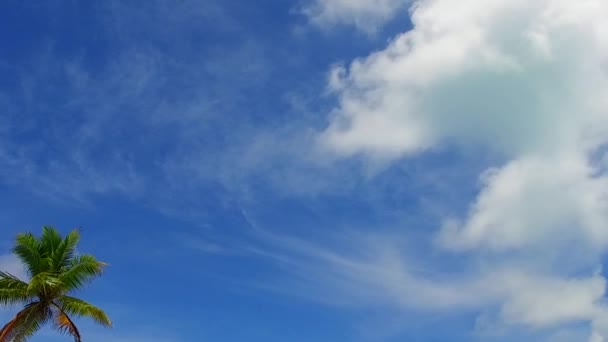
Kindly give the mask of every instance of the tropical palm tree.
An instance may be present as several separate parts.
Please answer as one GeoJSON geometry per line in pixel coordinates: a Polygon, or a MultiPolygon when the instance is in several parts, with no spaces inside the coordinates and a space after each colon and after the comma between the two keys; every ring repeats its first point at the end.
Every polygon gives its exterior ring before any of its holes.
{"type": "Polygon", "coordinates": [[[73,230],[63,238],[54,227],[45,226],[39,238],[30,233],[18,234],[13,252],[23,263],[30,278],[28,283],[9,273],[0,271],[0,304],[9,305],[24,304],[24,308],[0,330],[0,342],[25,342],[46,323],[52,322],[54,328],[60,332],[72,336],[76,342],[81,342],[81,335],[72,317],[89,317],[102,326],[111,327],[111,321],[104,311],[80,299],[70,296],[70,292],[80,289],[94,278],[100,275],[106,264],[97,260],[93,255],[77,254],[76,249],[80,236],[78,230],[73,230]]]}

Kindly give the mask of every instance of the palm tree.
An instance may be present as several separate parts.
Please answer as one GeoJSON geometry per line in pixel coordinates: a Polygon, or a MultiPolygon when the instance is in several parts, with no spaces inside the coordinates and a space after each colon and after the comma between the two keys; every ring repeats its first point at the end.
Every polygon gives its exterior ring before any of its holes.
{"type": "Polygon", "coordinates": [[[24,308],[0,330],[0,342],[24,342],[45,324],[51,321],[55,330],[72,336],[76,342],[81,342],[81,335],[72,317],[89,317],[102,326],[111,327],[111,321],[104,311],[80,299],[70,296],[70,292],[80,289],[91,280],[100,275],[106,264],[97,260],[93,255],[77,254],[76,247],[81,235],[75,229],[63,238],[54,227],[45,226],[39,238],[30,233],[18,234],[13,252],[23,263],[30,278],[28,283],[9,273],[0,271],[0,304],[7,305],[24,304],[24,308]]]}

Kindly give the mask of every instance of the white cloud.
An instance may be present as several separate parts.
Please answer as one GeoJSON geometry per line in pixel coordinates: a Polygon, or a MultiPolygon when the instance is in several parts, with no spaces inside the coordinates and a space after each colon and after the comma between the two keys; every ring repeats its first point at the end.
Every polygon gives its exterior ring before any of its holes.
{"type": "Polygon", "coordinates": [[[380,292],[406,298],[414,292],[426,309],[436,309],[434,298],[451,308],[473,307],[483,313],[498,304],[498,318],[504,324],[522,324],[532,327],[587,322],[593,326],[592,342],[606,339],[605,280],[600,274],[579,276],[601,263],[600,255],[608,248],[608,236],[605,226],[608,221],[608,179],[595,157],[608,141],[608,39],[608,25],[603,17],[608,11],[608,2],[601,0],[566,1],[562,0],[495,0],[483,1],[419,0],[411,9],[413,29],[396,37],[385,49],[332,70],[329,86],[340,102],[331,115],[329,127],[319,135],[320,144],[337,157],[365,156],[370,159],[394,160],[418,154],[446,144],[491,152],[506,162],[502,167],[488,169],[481,177],[481,189],[465,220],[447,219],[438,235],[439,247],[480,257],[484,266],[469,265],[475,272],[441,282],[429,282],[426,277],[414,277],[393,268],[395,261],[373,263],[374,269],[381,273],[359,272],[376,284],[396,284],[403,292],[374,288],[380,292]],[[572,254],[574,248],[586,256],[562,269],[555,266],[572,254]],[[381,270],[389,270],[390,278],[382,278],[381,270]],[[427,297],[429,291],[440,291],[427,297]]]}
{"type": "Polygon", "coordinates": [[[399,36],[384,50],[353,62],[348,68],[334,74],[333,88],[341,101],[321,139],[334,151],[347,155],[359,153],[380,154],[396,157],[419,152],[445,140],[463,143],[482,143],[501,152],[510,153],[551,150],[559,146],[593,142],[594,133],[605,131],[607,126],[605,93],[608,88],[605,65],[608,43],[601,36],[608,28],[601,14],[606,12],[608,5],[602,1],[513,1],[495,0],[482,2],[470,0],[459,2],[437,0],[418,2],[412,14],[414,29],[399,36]]]}
{"type": "Polygon", "coordinates": [[[27,272],[24,267],[20,260],[15,256],[11,254],[7,255],[0,255],[0,270],[11,274],[23,280],[28,280],[27,272]]]}
{"type": "Polygon", "coordinates": [[[310,19],[315,24],[322,27],[330,27],[339,24],[343,24],[352,25],[363,31],[370,33],[376,32],[381,25],[397,16],[400,13],[406,14],[406,6],[411,0],[316,0],[304,8],[303,11],[310,19]]]}
{"type": "Polygon", "coordinates": [[[501,309],[501,316],[507,322],[513,324],[523,323],[539,327],[554,324],[564,323],[575,321],[593,320],[605,310],[601,304],[605,291],[606,281],[602,276],[596,275],[592,277],[579,279],[565,279],[522,275],[515,273],[502,278],[495,282],[488,283],[488,288],[492,285],[508,289],[505,301],[501,309]]]}
{"type": "Polygon", "coordinates": [[[489,171],[483,178],[484,187],[473,206],[466,222],[460,227],[454,222],[447,223],[440,238],[444,245],[455,248],[472,248],[509,249],[521,247],[538,247],[558,240],[569,244],[573,241],[584,242],[598,252],[608,244],[608,232],[605,228],[608,217],[608,178],[595,175],[599,172],[579,155],[560,155],[556,157],[524,157],[512,161],[502,168],[489,171]]]}
{"type": "Polygon", "coordinates": [[[358,307],[362,306],[383,308],[390,316],[413,310],[420,312],[439,312],[457,314],[463,311],[477,311],[495,320],[494,326],[516,327],[522,324],[536,329],[551,328],[572,322],[591,321],[599,323],[607,312],[603,302],[606,280],[599,274],[568,278],[536,270],[525,265],[494,264],[490,269],[480,269],[440,271],[432,269],[428,263],[405,255],[406,245],[393,238],[381,239],[376,238],[350,239],[343,246],[349,246],[347,250],[336,248],[335,244],[331,249],[299,240],[265,235],[264,239],[273,243],[275,252],[263,255],[273,258],[294,276],[294,281],[277,285],[282,290],[287,289],[327,304],[358,307]]]}

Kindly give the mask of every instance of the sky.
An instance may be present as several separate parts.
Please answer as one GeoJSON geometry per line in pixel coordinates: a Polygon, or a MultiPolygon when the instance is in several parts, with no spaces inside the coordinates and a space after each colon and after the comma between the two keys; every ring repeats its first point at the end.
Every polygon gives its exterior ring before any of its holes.
{"type": "MultiPolygon", "coordinates": [[[[54,225],[64,233],[79,227],[83,235],[79,249],[110,264],[102,277],[77,294],[107,310],[115,325],[109,330],[78,320],[87,342],[278,341],[303,342],[481,341],[608,342],[605,257],[608,246],[608,51],[608,3],[604,0],[277,0],[5,1],[0,5],[0,269],[28,278],[10,249],[17,233],[54,225]]],[[[31,341],[61,342],[70,339],[45,329],[31,341]]],[[[1,308],[0,320],[7,321],[19,308],[1,308]]]]}

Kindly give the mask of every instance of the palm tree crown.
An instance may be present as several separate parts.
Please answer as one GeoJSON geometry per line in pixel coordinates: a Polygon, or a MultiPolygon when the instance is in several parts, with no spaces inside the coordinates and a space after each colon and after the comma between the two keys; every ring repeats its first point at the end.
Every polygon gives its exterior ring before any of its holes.
{"type": "Polygon", "coordinates": [[[54,328],[62,333],[71,335],[76,342],[81,342],[81,335],[71,317],[89,317],[102,326],[112,326],[109,317],[100,309],[80,299],[69,296],[70,292],[80,289],[91,280],[101,274],[105,264],[91,255],[76,253],[76,247],[81,235],[75,229],[64,237],[53,227],[45,226],[39,238],[30,233],[18,234],[13,252],[23,263],[30,278],[28,283],[7,272],[0,271],[0,305],[24,304],[24,308],[0,330],[0,342],[24,342],[48,322],[52,322],[54,328]]]}

